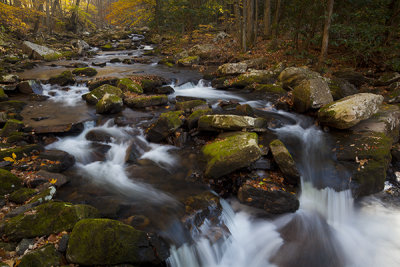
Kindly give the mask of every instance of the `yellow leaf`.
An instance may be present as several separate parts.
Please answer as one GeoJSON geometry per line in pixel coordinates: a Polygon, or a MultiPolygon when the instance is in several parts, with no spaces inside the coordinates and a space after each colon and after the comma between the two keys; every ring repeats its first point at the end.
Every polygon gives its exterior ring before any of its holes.
{"type": "Polygon", "coordinates": [[[3,159],[6,161],[10,162],[14,162],[15,160],[13,158],[9,157],[4,157],[3,159]]]}
{"type": "Polygon", "coordinates": [[[16,154],[14,153],[12,153],[12,156],[14,160],[17,158],[16,154]]]}
{"type": "Polygon", "coordinates": [[[57,181],[57,179],[52,179],[49,181],[51,184],[55,184],[57,181]]]}

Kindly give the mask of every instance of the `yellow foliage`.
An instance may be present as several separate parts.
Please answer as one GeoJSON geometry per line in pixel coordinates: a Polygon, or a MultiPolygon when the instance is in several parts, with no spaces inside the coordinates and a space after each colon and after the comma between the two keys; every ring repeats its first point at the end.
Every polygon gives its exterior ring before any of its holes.
{"type": "Polygon", "coordinates": [[[150,22],[154,13],[155,0],[120,0],[112,4],[109,14],[107,15],[107,19],[111,24],[116,25],[121,25],[132,26],[144,23],[150,22]]]}

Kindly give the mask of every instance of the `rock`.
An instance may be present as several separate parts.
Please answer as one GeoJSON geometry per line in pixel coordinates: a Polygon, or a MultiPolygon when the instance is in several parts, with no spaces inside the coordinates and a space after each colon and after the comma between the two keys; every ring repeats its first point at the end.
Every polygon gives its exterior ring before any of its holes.
{"type": "Polygon", "coordinates": [[[21,184],[23,182],[16,176],[14,175],[10,172],[6,170],[2,169],[0,169],[0,196],[2,196],[6,194],[9,194],[23,187],[22,186],[21,184]]]}
{"type": "Polygon", "coordinates": [[[346,80],[344,79],[334,78],[330,80],[329,80],[328,84],[333,98],[335,101],[348,96],[353,95],[358,93],[358,92],[357,88],[346,80]]]}
{"type": "Polygon", "coordinates": [[[19,82],[20,78],[16,75],[10,74],[9,75],[5,75],[0,77],[0,82],[4,84],[13,84],[19,82]]]}
{"type": "Polygon", "coordinates": [[[4,84],[0,84],[0,88],[6,93],[16,93],[17,88],[16,84],[8,84],[10,85],[4,84]]]}
{"type": "MultiPolygon", "coordinates": [[[[53,173],[43,170],[41,170],[37,172],[36,175],[41,177],[46,181],[48,181],[55,180],[56,182],[52,184],[57,188],[59,188],[66,184],[70,182],[70,178],[68,176],[58,173],[53,173]]],[[[32,184],[31,185],[32,187],[32,184]]]]}
{"type": "Polygon", "coordinates": [[[301,113],[307,111],[311,109],[317,109],[334,101],[330,91],[329,87],[326,81],[321,78],[314,78],[312,79],[303,80],[299,85],[297,85],[294,89],[292,93],[293,97],[294,108],[297,112],[301,113]]]}
{"type": "Polygon", "coordinates": [[[103,98],[105,94],[108,94],[117,96],[121,98],[123,94],[122,90],[114,86],[108,84],[104,84],[88,93],[82,96],[85,101],[89,104],[94,105],[103,98]]]}
{"type": "Polygon", "coordinates": [[[90,45],[86,42],[83,40],[77,40],[77,41],[73,43],[78,49],[78,53],[79,55],[83,55],[84,53],[84,51],[88,51],[90,49],[90,45]]]}
{"type": "Polygon", "coordinates": [[[100,47],[102,51],[111,51],[115,48],[111,45],[113,44],[108,44],[104,45],[100,47]]]}
{"type": "Polygon", "coordinates": [[[123,100],[119,96],[106,93],[102,98],[96,105],[96,112],[100,114],[113,114],[121,112],[123,109],[123,100]]]}
{"type": "Polygon", "coordinates": [[[0,89],[0,102],[2,101],[6,101],[8,100],[8,96],[1,87],[0,89]]]}
{"type": "Polygon", "coordinates": [[[205,101],[199,100],[192,100],[190,101],[178,102],[175,104],[175,108],[178,110],[181,110],[187,112],[191,112],[194,108],[198,106],[205,105],[206,103],[205,101]]]}
{"type": "Polygon", "coordinates": [[[205,192],[200,194],[192,195],[186,198],[183,203],[185,206],[185,211],[186,215],[184,218],[184,223],[187,228],[192,231],[194,227],[200,227],[204,224],[206,220],[212,221],[219,217],[221,214],[222,209],[219,196],[210,192],[205,192]]]}
{"type": "Polygon", "coordinates": [[[22,101],[12,100],[8,100],[10,101],[6,101],[0,102],[0,111],[4,111],[8,113],[20,113],[26,105],[26,103],[22,101]]]}
{"type": "Polygon", "coordinates": [[[114,58],[109,61],[111,63],[119,63],[122,61],[118,58],[114,58]]]}
{"type": "Polygon", "coordinates": [[[38,206],[24,213],[10,219],[1,225],[1,233],[7,236],[8,240],[17,241],[26,238],[33,238],[38,236],[49,235],[54,233],[58,233],[62,231],[70,231],[79,220],[87,218],[94,218],[98,216],[98,211],[93,207],[86,205],[74,205],[63,202],[49,202],[38,206]]]}
{"type": "Polygon", "coordinates": [[[0,112],[0,125],[4,127],[4,126],[8,119],[7,119],[8,117],[6,112],[0,112]]]}
{"type": "Polygon", "coordinates": [[[110,143],[112,138],[113,138],[113,135],[112,135],[106,131],[99,129],[92,129],[94,130],[90,130],[85,136],[86,139],[90,141],[97,142],[99,142],[110,143]]]}
{"type": "Polygon", "coordinates": [[[22,130],[24,126],[23,122],[16,120],[12,119],[8,119],[6,123],[1,131],[1,136],[3,137],[7,137],[11,135],[12,133],[17,132],[22,130]]]}
{"type": "Polygon", "coordinates": [[[77,223],[70,236],[66,257],[69,262],[81,265],[111,265],[124,263],[141,264],[150,263],[156,260],[155,254],[145,232],[139,231],[130,226],[114,220],[106,219],[86,219],[77,223]]]}
{"type": "MultiPolygon", "coordinates": [[[[51,97],[46,95],[31,94],[29,97],[29,100],[32,101],[42,102],[47,100],[51,97]]],[[[48,117],[40,117],[36,118],[36,119],[40,118],[41,120],[46,118],[48,117]]]]}
{"type": "Polygon", "coordinates": [[[34,144],[30,144],[32,145],[26,145],[21,147],[11,148],[0,150],[0,159],[4,159],[4,157],[11,157],[13,156],[13,152],[17,157],[17,159],[20,159],[29,155],[33,152],[36,151],[40,151],[44,149],[40,145],[34,144]]]}
{"type": "Polygon", "coordinates": [[[247,70],[247,64],[243,63],[227,63],[222,65],[217,69],[217,73],[222,76],[231,75],[242,74],[246,72],[247,70]]]}
{"type": "Polygon", "coordinates": [[[295,212],[299,207],[299,202],[295,195],[285,191],[281,190],[264,190],[261,188],[256,188],[250,185],[246,184],[239,188],[238,197],[241,202],[248,205],[258,208],[263,209],[267,212],[271,214],[282,214],[290,212],[295,212]]]}
{"type": "Polygon", "coordinates": [[[257,84],[254,88],[254,92],[259,94],[263,94],[264,96],[273,95],[283,95],[287,94],[287,91],[285,90],[280,86],[272,84],[257,84]]]}
{"type": "Polygon", "coordinates": [[[168,112],[161,114],[158,120],[152,125],[150,127],[147,131],[147,139],[152,142],[159,142],[163,140],[169,135],[173,133],[180,127],[183,125],[183,117],[182,119],[183,112],[181,111],[176,111],[174,112],[168,112]]]}
{"type": "Polygon", "coordinates": [[[35,206],[51,201],[55,195],[57,191],[55,187],[53,186],[49,186],[49,187],[41,192],[35,196],[27,203],[32,204],[35,206]]]}
{"type": "Polygon", "coordinates": [[[58,247],[58,249],[57,250],[62,253],[65,253],[67,250],[69,239],[70,235],[68,234],[64,234],[66,235],[63,235],[59,242],[58,247]]]}
{"type": "Polygon", "coordinates": [[[226,38],[230,36],[226,33],[222,31],[218,33],[217,33],[214,38],[213,41],[216,42],[226,39],[226,38]]]}
{"type": "Polygon", "coordinates": [[[35,44],[28,41],[24,41],[22,47],[23,52],[29,56],[30,58],[40,60],[56,60],[61,57],[61,54],[47,47],[35,44]]]}
{"type": "Polygon", "coordinates": [[[188,125],[190,129],[196,128],[198,125],[199,118],[203,116],[212,114],[212,109],[210,108],[206,108],[208,109],[203,109],[194,111],[188,118],[187,121],[188,121],[188,125]]]}
{"type": "Polygon", "coordinates": [[[153,93],[158,94],[172,94],[176,91],[170,86],[161,86],[163,87],[158,87],[153,90],[153,93]]]}
{"type": "Polygon", "coordinates": [[[191,56],[183,58],[182,58],[177,61],[177,64],[184,67],[192,67],[190,66],[195,65],[199,64],[200,60],[200,57],[198,56],[191,56]]]}
{"type": "Polygon", "coordinates": [[[25,251],[35,244],[35,239],[22,239],[20,243],[17,245],[16,249],[17,255],[22,256],[20,255],[24,255],[25,251]]]}
{"type": "Polygon", "coordinates": [[[199,118],[198,125],[199,130],[210,131],[217,131],[222,130],[231,131],[246,130],[262,128],[266,127],[266,121],[261,118],[254,118],[246,116],[230,115],[206,115],[199,118]]]}
{"type": "Polygon", "coordinates": [[[141,81],[141,85],[145,93],[155,93],[155,89],[162,86],[164,81],[165,80],[160,80],[159,77],[155,77],[154,79],[142,79],[141,81]]]}
{"type": "Polygon", "coordinates": [[[75,84],[76,81],[71,71],[65,71],[60,74],[56,76],[52,77],[48,80],[49,83],[53,85],[56,84],[62,86],[71,85],[75,84]]]}
{"type": "Polygon", "coordinates": [[[24,94],[36,94],[40,95],[43,93],[43,89],[41,85],[41,84],[34,80],[27,80],[29,81],[24,81],[18,84],[17,89],[18,87],[19,92],[23,93],[24,94]]]}
{"type": "Polygon", "coordinates": [[[72,73],[76,75],[83,76],[91,77],[97,75],[97,73],[96,69],[88,67],[84,67],[86,68],[77,68],[72,71],[72,73]]]}
{"type": "Polygon", "coordinates": [[[35,266],[48,267],[60,266],[61,259],[61,255],[57,252],[54,246],[55,245],[49,244],[39,249],[34,251],[27,254],[23,257],[18,265],[18,266],[23,267],[31,267],[35,266]]]}
{"type": "Polygon", "coordinates": [[[116,86],[120,79],[116,78],[97,78],[93,80],[90,80],[88,83],[88,87],[90,91],[92,91],[97,88],[101,86],[106,84],[114,86],[116,86]]]}
{"type": "Polygon", "coordinates": [[[22,204],[26,202],[29,199],[36,194],[37,194],[37,191],[33,189],[27,188],[20,188],[9,195],[8,200],[17,204],[22,204]]]}
{"type": "Polygon", "coordinates": [[[379,110],[379,106],[383,103],[383,96],[373,94],[369,93],[360,93],[358,94],[346,97],[340,100],[336,101],[321,108],[318,113],[318,118],[320,122],[329,126],[340,129],[346,129],[351,127],[355,125],[361,121],[369,118],[379,110]]]}
{"type": "Polygon", "coordinates": [[[285,146],[280,140],[276,139],[276,140],[272,141],[269,146],[275,161],[278,165],[280,170],[281,170],[285,177],[284,177],[287,182],[294,185],[298,185],[300,182],[300,175],[297,168],[295,163],[291,155],[285,146]]]}
{"type": "Polygon", "coordinates": [[[250,71],[240,75],[236,78],[233,81],[231,85],[233,87],[239,88],[243,88],[248,86],[252,86],[254,84],[269,84],[273,83],[274,79],[274,78],[270,72],[271,71],[265,70],[252,70],[254,69],[250,70],[250,71]]]}
{"type": "Polygon", "coordinates": [[[49,161],[44,167],[43,165],[43,169],[52,172],[59,173],[64,171],[68,169],[74,165],[75,163],[75,157],[64,151],[58,150],[48,150],[46,151],[45,151],[40,154],[40,158],[49,161]]]}
{"type": "Polygon", "coordinates": [[[93,61],[92,66],[99,67],[101,68],[106,67],[107,63],[108,62],[94,62],[93,61]]]}
{"type": "Polygon", "coordinates": [[[360,73],[356,72],[352,70],[343,70],[341,71],[335,72],[334,75],[335,76],[338,78],[340,78],[346,80],[358,88],[365,83],[366,83],[369,81],[365,76],[360,73]]]}
{"type": "Polygon", "coordinates": [[[280,82],[281,82],[284,89],[292,89],[299,85],[302,81],[315,78],[319,78],[320,76],[319,74],[310,70],[306,67],[291,67],[284,69],[280,74],[278,78],[280,82]]]}
{"type": "Polygon", "coordinates": [[[131,108],[143,108],[147,107],[154,106],[164,105],[168,103],[168,97],[165,95],[152,95],[140,96],[132,94],[126,93],[124,95],[124,100],[123,98],[125,105],[126,105],[131,108]]]}
{"type": "Polygon", "coordinates": [[[202,59],[207,59],[209,58],[216,52],[217,48],[215,45],[209,44],[198,44],[189,49],[189,54],[191,55],[198,56],[202,59]]]}
{"type": "Polygon", "coordinates": [[[202,152],[207,160],[207,164],[205,173],[206,177],[217,178],[249,165],[257,160],[261,157],[261,152],[258,146],[258,137],[256,133],[242,132],[236,132],[232,133],[226,134],[219,136],[218,140],[206,145],[202,148],[202,152]]]}
{"type": "Polygon", "coordinates": [[[142,94],[143,92],[143,90],[140,84],[133,82],[131,79],[127,78],[123,78],[118,81],[117,86],[119,88],[123,91],[126,91],[138,94],[142,94]]]}

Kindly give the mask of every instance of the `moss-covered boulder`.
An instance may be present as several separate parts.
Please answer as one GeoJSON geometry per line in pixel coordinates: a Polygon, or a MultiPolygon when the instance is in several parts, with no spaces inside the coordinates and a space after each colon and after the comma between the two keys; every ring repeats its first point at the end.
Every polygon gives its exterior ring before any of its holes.
{"type": "MultiPolygon", "coordinates": [[[[47,202],[51,201],[56,193],[57,189],[53,186],[51,186],[44,190],[33,197],[28,203],[42,204],[47,202]]],[[[51,178],[54,179],[56,178],[51,178]]]]}
{"type": "Polygon", "coordinates": [[[143,93],[143,89],[140,84],[137,83],[128,78],[122,78],[124,79],[120,79],[117,84],[117,87],[124,91],[133,92],[131,93],[141,94],[143,93]]]}
{"type": "Polygon", "coordinates": [[[86,67],[82,68],[77,68],[72,71],[72,75],[73,74],[81,76],[86,76],[91,77],[97,75],[97,73],[96,69],[89,67],[86,67]]]}
{"type": "Polygon", "coordinates": [[[317,73],[310,70],[306,67],[288,67],[281,72],[278,78],[279,81],[281,82],[284,89],[293,89],[303,81],[309,79],[317,78],[321,76],[317,73]]]}
{"type": "Polygon", "coordinates": [[[8,96],[1,87],[0,89],[0,102],[2,101],[6,101],[8,100],[8,96]]]}
{"type": "Polygon", "coordinates": [[[139,231],[130,226],[114,220],[106,219],[85,219],[76,224],[70,236],[66,257],[69,262],[81,265],[113,265],[125,263],[137,264],[141,264],[153,262],[156,258],[153,250],[145,232],[139,231]]]}
{"type": "Polygon", "coordinates": [[[361,121],[367,119],[377,112],[379,108],[383,101],[383,96],[373,94],[369,93],[362,93],[350,96],[326,105],[319,110],[318,114],[318,118],[320,122],[329,126],[340,129],[346,129],[351,127],[355,125],[361,121]]]}
{"type": "Polygon", "coordinates": [[[113,114],[121,112],[123,109],[123,100],[119,96],[106,93],[103,97],[96,105],[96,112],[100,114],[113,114]]]}
{"type": "Polygon", "coordinates": [[[22,188],[22,180],[8,171],[3,169],[0,169],[0,196],[11,193],[21,188],[22,188]]]}
{"type": "Polygon", "coordinates": [[[168,112],[161,114],[158,120],[152,125],[147,129],[147,139],[153,142],[159,142],[163,140],[169,135],[175,132],[178,128],[182,126],[184,122],[183,112],[181,111],[176,111],[174,112],[168,112]]]}
{"type": "Polygon", "coordinates": [[[101,77],[103,78],[98,78],[91,80],[87,83],[89,90],[91,91],[105,84],[111,85],[116,87],[120,79],[112,77],[101,77]]]}
{"type": "Polygon", "coordinates": [[[256,133],[244,132],[233,132],[235,133],[224,134],[219,136],[218,140],[206,145],[202,148],[202,152],[207,161],[207,167],[206,165],[205,176],[213,178],[217,178],[249,165],[257,160],[261,157],[261,152],[258,146],[258,137],[256,133]]]}
{"type": "Polygon", "coordinates": [[[88,93],[82,96],[85,101],[89,104],[94,105],[103,98],[105,94],[115,95],[121,98],[123,94],[122,90],[117,87],[108,84],[104,84],[88,93]]]}
{"type": "Polygon", "coordinates": [[[333,78],[328,81],[329,88],[331,92],[332,96],[335,101],[351,95],[357,94],[359,92],[358,91],[355,86],[350,83],[346,80],[337,78],[333,78]]]}
{"type": "Polygon", "coordinates": [[[27,188],[23,187],[25,188],[21,188],[15,191],[9,195],[8,200],[17,204],[22,204],[26,202],[29,199],[36,194],[37,194],[37,191],[35,189],[27,188]]]}
{"type": "Polygon", "coordinates": [[[22,147],[11,148],[0,150],[0,159],[4,159],[4,157],[12,157],[12,156],[14,153],[17,157],[17,159],[20,159],[25,156],[30,154],[35,151],[39,151],[43,150],[43,147],[39,145],[35,144],[30,144],[32,145],[20,146],[22,147]]]}
{"type": "Polygon", "coordinates": [[[227,63],[218,67],[217,72],[217,74],[221,76],[232,75],[242,74],[246,72],[248,67],[247,64],[243,63],[227,63]]]}
{"type": "Polygon", "coordinates": [[[20,113],[27,104],[26,102],[15,100],[10,100],[8,101],[0,102],[0,111],[4,111],[8,113],[20,113]]]}
{"type": "Polygon", "coordinates": [[[271,142],[269,146],[275,161],[284,175],[285,180],[289,183],[295,185],[299,184],[300,180],[300,175],[293,159],[286,147],[280,140],[276,139],[271,142]]]}
{"type": "Polygon", "coordinates": [[[208,131],[218,131],[222,130],[231,131],[245,130],[262,128],[266,126],[266,121],[261,118],[255,118],[246,116],[230,115],[206,115],[199,118],[198,125],[199,130],[208,131]]]}
{"type": "Polygon", "coordinates": [[[9,134],[7,138],[7,144],[12,144],[17,143],[21,141],[24,141],[26,136],[23,132],[13,132],[9,134]]]}
{"type": "Polygon", "coordinates": [[[168,103],[168,97],[165,95],[138,95],[127,93],[124,94],[124,100],[123,98],[125,105],[126,105],[131,108],[143,108],[147,107],[154,106],[164,105],[168,103]]]}
{"type": "Polygon", "coordinates": [[[196,128],[198,124],[198,120],[203,116],[212,114],[212,109],[210,108],[206,109],[203,109],[194,111],[187,119],[189,128],[196,128]]]}
{"type": "Polygon", "coordinates": [[[23,256],[23,257],[18,265],[18,266],[23,267],[32,267],[36,266],[47,267],[51,267],[60,266],[61,264],[61,254],[57,252],[56,248],[51,244],[49,244],[39,249],[29,253],[23,256]]]}
{"type": "Polygon", "coordinates": [[[2,130],[1,131],[1,136],[3,137],[7,137],[12,133],[20,131],[24,126],[23,122],[16,120],[12,119],[8,119],[6,123],[2,130]]]}
{"type": "Polygon", "coordinates": [[[275,80],[274,79],[273,75],[267,70],[250,70],[252,71],[239,75],[237,78],[233,79],[231,86],[234,87],[238,88],[242,88],[255,84],[266,84],[271,83],[275,80]]]}
{"type": "Polygon", "coordinates": [[[187,56],[189,57],[182,58],[177,61],[178,65],[186,67],[191,67],[193,65],[199,64],[200,60],[200,57],[198,56],[187,56]]]}
{"type": "Polygon", "coordinates": [[[192,111],[195,107],[203,105],[206,105],[206,102],[202,100],[191,100],[189,101],[177,102],[175,105],[176,109],[188,112],[192,111]]]}
{"type": "Polygon", "coordinates": [[[56,76],[50,78],[48,81],[50,84],[56,84],[61,86],[72,85],[76,82],[74,76],[71,71],[65,71],[60,74],[56,76]]]}
{"type": "Polygon", "coordinates": [[[304,80],[298,85],[294,89],[292,93],[293,97],[293,101],[294,109],[298,112],[303,112],[307,111],[311,109],[317,109],[334,101],[330,91],[329,87],[326,81],[320,77],[316,78],[304,80]]]}
{"type": "Polygon", "coordinates": [[[102,49],[100,50],[107,51],[112,51],[114,49],[111,43],[107,43],[109,44],[106,44],[100,47],[102,49]]]}
{"type": "Polygon", "coordinates": [[[93,207],[86,205],[74,205],[63,202],[49,202],[38,206],[24,213],[10,219],[2,224],[0,228],[2,234],[4,234],[10,240],[18,241],[24,238],[30,238],[57,233],[63,231],[70,231],[79,220],[87,218],[94,218],[98,217],[98,211],[93,207]]]}
{"type": "Polygon", "coordinates": [[[280,86],[273,84],[259,84],[254,87],[254,91],[257,93],[260,93],[268,95],[269,94],[274,94],[283,95],[287,93],[287,91],[285,90],[280,86]]]}

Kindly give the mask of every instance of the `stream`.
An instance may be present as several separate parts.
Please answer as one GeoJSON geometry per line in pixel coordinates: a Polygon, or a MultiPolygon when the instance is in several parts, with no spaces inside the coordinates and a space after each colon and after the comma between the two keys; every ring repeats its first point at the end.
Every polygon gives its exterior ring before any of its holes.
{"type": "MultiPolygon", "coordinates": [[[[331,150],[331,136],[316,126],[312,120],[303,116],[268,108],[268,116],[272,115],[282,122],[275,128],[270,128],[285,144],[294,157],[301,175],[300,209],[294,213],[272,218],[261,218],[255,210],[239,203],[236,199],[221,199],[222,210],[215,220],[207,219],[200,225],[194,224],[189,227],[190,221],[181,222],[185,209],[183,201],[191,196],[207,193],[213,194],[207,185],[188,179],[188,172],[201,167],[200,154],[191,147],[179,147],[150,143],[144,138],[144,129],[158,113],[153,111],[132,111],[126,107],[122,116],[131,123],[124,125],[112,116],[96,117],[93,107],[88,107],[81,97],[88,89],[84,80],[66,90],[57,86],[44,85],[43,94],[51,97],[46,101],[40,103],[40,108],[30,104],[24,112],[31,124],[44,124],[59,120],[84,123],[84,130],[78,135],[60,137],[45,149],[62,149],[76,157],[75,167],[67,171],[73,180],[57,192],[57,198],[74,203],[86,203],[98,208],[103,216],[124,220],[129,219],[138,229],[158,232],[171,246],[167,265],[173,267],[222,267],[267,266],[332,267],[347,266],[351,267],[400,266],[400,209],[373,196],[355,201],[345,184],[339,193],[329,186],[341,182],[340,176],[345,174],[337,172],[331,150]],[[113,137],[108,142],[95,142],[87,140],[86,135],[93,130],[100,131],[113,137]],[[55,115],[48,120],[34,122],[28,118],[42,116],[44,112],[55,115]],[[134,153],[132,162],[125,160],[134,153]]],[[[157,65],[154,60],[149,63],[128,65],[120,63],[110,64],[103,68],[96,68],[99,72],[98,77],[123,77],[134,74],[155,74],[172,80],[175,93],[169,96],[171,100],[178,96],[205,98],[213,108],[217,108],[218,100],[233,100],[250,105],[261,112],[270,106],[267,101],[249,98],[244,94],[213,89],[207,81],[201,80],[201,75],[196,71],[157,65]]],[[[45,79],[66,69],[67,64],[78,62],[106,62],[116,57],[142,56],[144,51],[152,48],[144,45],[137,51],[101,52],[92,59],[61,62],[56,68],[46,64],[22,74],[21,78],[45,79]]],[[[215,207],[209,207],[210,214],[215,207]]]]}

